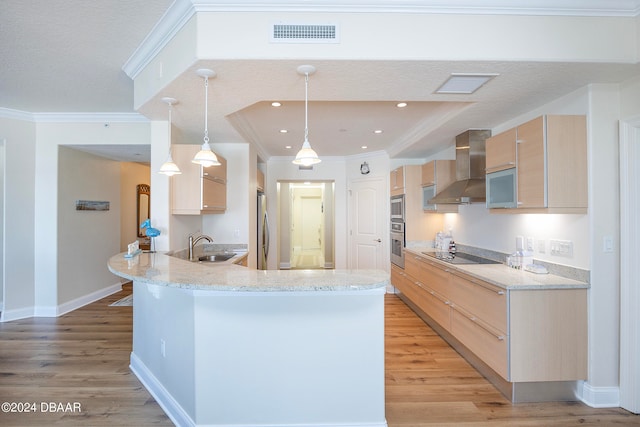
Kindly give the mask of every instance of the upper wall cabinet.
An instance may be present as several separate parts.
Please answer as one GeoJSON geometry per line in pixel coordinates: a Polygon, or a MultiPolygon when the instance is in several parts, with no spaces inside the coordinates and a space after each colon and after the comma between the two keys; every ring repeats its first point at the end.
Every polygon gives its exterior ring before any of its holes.
{"type": "Polygon", "coordinates": [[[422,202],[422,208],[424,212],[431,213],[447,213],[458,212],[458,205],[448,204],[430,204],[427,202],[439,192],[446,188],[456,180],[456,167],[455,160],[434,160],[422,165],[421,170],[422,202]]]}
{"type": "MultiPolygon", "coordinates": [[[[512,186],[506,186],[515,189],[515,209],[492,209],[492,212],[543,213],[586,213],[588,204],[587,189],[588,174],[587,163],[586,118],[580,115],[546,115],[535,119],[487,139],[486,144],[486,169],[488,183],[495,172],[514,169],[512,186]]],[[[500,174],[502,182],[509,179],[505,173],[500,174]]],[[[488,201],[494,195],[487,194],[488,201]]]]}
{"type": "Polygon", "coordinates": [[[404,194],[405,190],[405,178],[404,171],[405,167],[401,166],[391,171],[390,176],[390,193],[392,196],[404,194]]]}
{"type": "Polygon", "coordinates": [[[226,188],[227,162],[222,156],[215,154],[222,165],[205,168],[197,164],[192,163],[191,160],[200,149],[200,145],[180,145],[176,144],[172,146],[173,159],[183,174],[171,176],[171,198],[172,214],[195,215],[217,213],[223,213],[226,209],[226,188]]]}

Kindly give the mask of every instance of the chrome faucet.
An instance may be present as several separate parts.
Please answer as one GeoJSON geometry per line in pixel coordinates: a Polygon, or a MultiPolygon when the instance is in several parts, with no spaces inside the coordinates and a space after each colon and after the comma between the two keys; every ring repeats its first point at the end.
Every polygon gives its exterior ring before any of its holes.
{"type": "Polygon", "coordinates": [[[203,239],[208,241],[209,243],[213,242],[213,238],[203,234],[198,236],[194,238],[193,234],[189,234],[188,239],[188,258],[189,260],[193,260],[193,253],[194,247],[197,243],[198,242],[203,239]]]}

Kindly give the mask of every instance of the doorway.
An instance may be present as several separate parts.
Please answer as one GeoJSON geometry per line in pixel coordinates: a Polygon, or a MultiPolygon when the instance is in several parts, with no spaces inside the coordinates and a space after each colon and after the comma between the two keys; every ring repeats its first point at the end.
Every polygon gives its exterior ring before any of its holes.
{"type": "Polygon", "coordinates": [[[278,181],[278,188],[279,195],[278,214],[280,223],[279,230],[279,269],[319,269],[334,268],[333,202],[334,186],[333,181],[278,181]]]}

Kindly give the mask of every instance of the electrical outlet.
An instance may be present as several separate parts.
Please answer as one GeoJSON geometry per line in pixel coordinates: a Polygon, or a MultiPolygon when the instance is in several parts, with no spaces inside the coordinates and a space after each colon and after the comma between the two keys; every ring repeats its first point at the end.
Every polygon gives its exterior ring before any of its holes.
{"type": "Polygon", "coordinates": [[[534,250],[534,238],[532,237],[527,237],[526,240],[526,250],[530,252],[533,252],[534,250]]]}
{"type": "Polygon", "coordinates": [[[551,239],[550,242],[550,254],[553,255],[567,257],[573,257],[573,242],[566,240],[555,240],[551,239]]]}
{"type": "Polygon", "coordinates": [[[160,341],[160,350],[162,357],[166,357],[166,344],[164,340],[162,338],[160,341]]]}

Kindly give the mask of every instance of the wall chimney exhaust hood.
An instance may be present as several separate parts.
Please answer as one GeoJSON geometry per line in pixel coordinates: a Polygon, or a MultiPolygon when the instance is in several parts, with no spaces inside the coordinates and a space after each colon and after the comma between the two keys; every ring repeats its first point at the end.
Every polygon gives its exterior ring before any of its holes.
{"type": "Polygon", "coordinates": [[[484,203],[486,199],[485,169],[486,165],[485,152],[485,140],[491,136],[491,130],[469,130],[456,137],[456,181],[427,202],[430,204],[455,204],[484,203]]]}

